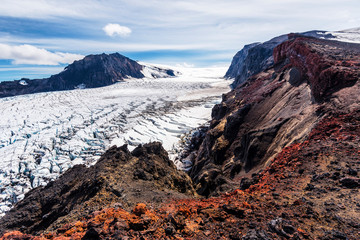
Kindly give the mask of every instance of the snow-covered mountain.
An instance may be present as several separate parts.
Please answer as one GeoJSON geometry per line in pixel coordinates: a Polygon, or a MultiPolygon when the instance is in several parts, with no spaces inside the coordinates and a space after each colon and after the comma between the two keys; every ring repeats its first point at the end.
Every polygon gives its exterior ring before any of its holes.
{"type": "Polygon", "coordinates": [[[336,40],[340,41],[356,43],[360,43],[360,26],[359,28],[355,28],[339,31],[326,32],[328,33],[326,34],[330,34],[334,37],[330,38],[330,40],[336,40]]]}
{"type": "Polygon", "coordinates": [[[175,153],[181,135],[209,120],[212,106],[221,100],[221,94],[228,91],[228,82],[221,78],[226,68],[210,68],[198,69],[174,68],[182,74],[174,78],[163,78],[169,74],[159,69],[168,69],[162,66],[147,65],[141,72],[146,77],[139,79],[132,78],[106,87],[56,92],[41,93],[4,98],[0,99],[0,179],[0,214],[9,210],[13,203],[21,199],[28,190],[39,185],[43,185],[56,178],[67,169],[77,164],[93,164],[106,149],[115,144],[120,145],[127,143],[131,149],[139,144],[151,141],[159,141],[163,143],[166,150],[175,153]]]}

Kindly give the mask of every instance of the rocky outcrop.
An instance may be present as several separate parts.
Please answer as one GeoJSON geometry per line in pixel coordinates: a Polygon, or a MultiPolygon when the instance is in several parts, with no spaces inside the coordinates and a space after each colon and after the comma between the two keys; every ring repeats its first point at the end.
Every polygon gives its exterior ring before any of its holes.
{"type": "MultiPolygon", "coordinates": [[[[23,79],[14,81],[0,82],[0,98],[5,97],[42,92],[55,91],[70,90],[78,88],[93,88],[107,86],[123,80],[124,79],[129,77],[136,78],[143,78],[144,76],[142,72],[144,66],[118,53],[110,54],[103,54],[97,55],[87,55],[84,59],[76,61],[68,66],[60,73],[44,79],[33,79],[35,80],[23,79]]],[[[158,69],[158,71],[163,71],[166,76],[174,76],[174,71],[169,69],[158,69]]]]}
{"type": "Polygon", "coordinates": [[[24,199],[16,204],[6,216],[0,219],[0,232],[7,230],[20,230],[27,233],[34,233],[55,228],[63,224],[86,216],[105,207],[117,206],[129,210],[135,206],[139,201],[154,206],[171,198],[181,198],[193,196],[194,192],[189,176],[177,170],[173,162],[169,160],[167,153],[162,147],[160,143],[151,143],[136,148],[130,153],[125,145],[119,148],[114,146],[108,150],[94,166],[88,168],[84,165],[77,165],[65,173],[58,179],[43,187],[36,188],[27,193],[24,199]]]}
{"type": "Polygon", "coordinates": [[[249,45],[245,45],[243,49],[234,56],[231,64],[225,75],[226,78],[234,78],[234,82],[232,83],[232,87],[234,88],[247,80],[251,76],[260,72],[268,68],[274,64],[273,55],[273,49],[278,45],[283,42],[287,40],[287,35],[283,35],[270,40],[263,43],[254,43],[249,45]]]}
{"type": "Polygon", "coordinates": [[[307,137],[310,131],[321,118],[333,112],[343,111],[347,112],[359,106],[360,102],[359,97],[348,97],[359,90],[360,67],[360,45],[303,37],[296,35],[289,35],[290,40],[279,45],[274,51],[275,66],[249,78],[246,82],[239,86],[229,93],[223,96],[223,102],[213,108],[211,125],[194,161],[190,175],[197,186],[197,193],[208,196],[237,188],[241,178],[249,178],[260,171],[285,147],[302,140],[307,137]]]}
{"type": "MultiPolygon", "coordinates": [[[[265,70],[270,67],[274,64],[273,52],[274,48],[280,44],[288,39],[288,35],[281,35],[263,43],[254,43],[249,45],[245,45],[244,48],[235,55],[228,70],[225,75],[225,78],[233,78],[234,82],[232,83],[232,87],[234,88],[239,85],[246,81],[250,76],[257,74],[265,70]]],[[[334,36],[329,33],[322,31],[308,31],[310,32],[299,33],[299,35],[320,38],[334,38],[334,36]]]]}
{"type": "Polygon", "coordinates": [[[317,40],[313,39],[310,41],[298,36],[294,36],[296,37],[294,41],[289,41],[276,47],[274,51],[274,59],[276,63],[283,63],[285,68],[292,67],[292,72],[300,74],[298,76],[294,76],[289,80],[293,80],[292,84],[298,84],[295,78],[307,80],[311,88],[312,95],[316,101],[321,101],[334,92],[342,88],[352,86],[358,81],[360,77],[358,69],[359,65],[360,44],[356,44],[333,41],[325,42],[321,40],[317,40]]]}

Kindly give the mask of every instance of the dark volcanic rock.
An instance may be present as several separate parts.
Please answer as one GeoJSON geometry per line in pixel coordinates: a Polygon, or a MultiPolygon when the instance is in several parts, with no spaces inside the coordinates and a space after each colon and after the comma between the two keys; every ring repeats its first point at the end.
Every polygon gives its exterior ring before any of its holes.
{"type": "Polygon", "coordinates": [[[271,240],[271,239],[267,234],[266,232],[261,230],[260,231],[252,230],[254,229],[250,230],[249,231],[246,235],[242,237],[242,240],[271,240]]]}
{"type": "Polygon", "coordinates": [[[344,186],[348,188],[356,188],[360,187],[360,178],[350,177],[346,177],[341,179],[340,178],[340,183],[344,186]]]}
{"type": "MultiPolygon", "coordinates": [[[[54,75],[49,78],[29,80],[25,79],[14,81],[0,82],[0,98],[4,97],[41,92],[53,91],[70,90],[77,88],[91,88],[107,86],[122,80],[127,77],[142,78],[145,76],[141,73],[143,66],[132,60],[118,53],[110,54],[108,55],[103,53],[99,55],[90,55],[81,60],[75,62],[67,66],[61,73],[54,75]]],[[[168,74],[173,74],[170,69],[168,74]]]]}
{"type": "Polygon", "coordinates": [[[55,87],[66,89],[72,89],[81,84],[86,85],[84,86],[90,88],[106,86],[122,80],[126,77],[143,78],[144,76],[141,72],[143,66],[132,60],[118,53],[108,55],[107,54],[95,55],[90,55],[81,60],[77,61],[66,67],[64,71],[56,75],[50,77],[50,81],[56,83],[55,87]]]}
{"type": "MultiPolygon", "coordinates": [[[[129,209],[139,202],[145,202],[155,205],[170,198],[181,198],[194,194],[190,178],[184,173],[178,171],[172,161],[168,159],[167,152],[157,142],[138,147],[131,154],[127,149],[126,145],[118,148],[114,146],[107,151],[94,166],[88,168],[83,165],[78,165],[69,170],[58,179],[50,183],[45,187],[38,187],[27,193],[24,199],[16,204],[13,209],[0,219],[0,233],[6,230],[21,230],[28,233],[32,233],[47,229],[51,226],[56,226],[62,221],[61,216],[66,216],[66,220],[84,217],[92,212],[113,204],[121,204],[123,208],[129,209]],[[136,177],[136,171],[141,171],[147,179],[136,177]]],[[[95,234],[89,230],[88,234],[95,234]]]]}
{"type": "Polygon", "coordinates": [[[244,46],[244,48],[235,55],[229,68],[225,76],[227,78],[236,78],[232,84],[233,89],[234,88],[247,80],[251,76],[260,72],[272,66],[274,62],[272,53],[274,48],[281,43],[287,40],[287,35],[283,35],[270,40],[263,43],[255,43],[248,45],[244,46]]]}

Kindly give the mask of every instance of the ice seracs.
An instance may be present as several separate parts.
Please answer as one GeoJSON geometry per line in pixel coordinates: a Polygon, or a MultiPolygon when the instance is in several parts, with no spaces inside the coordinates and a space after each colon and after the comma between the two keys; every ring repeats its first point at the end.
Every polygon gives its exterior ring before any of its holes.
{"type": "Polygon", "coordinates": [[[225,68],[194,69],[184,68],[174,68],[173,74],[178,77],[164,78],[164,73],[159,71],[157,66],[148,65],[144,70],[145,79],[125,79],[125,81],[107,87],[25,95],[0,99],[0,159],[0,214],[4,213],[30,189],[37,186],[43,185],[56,178],[62,173],[76,164],[94,164],[101,154],[112,145],[121,145],[127,143],[130,149],[153,140],[162,142],[171,155],[176,155],[179,140],[182,134],[208,121],[211,114],[211,106],[221,101],[221,94],[228,91],[229,82],[220,77],[225,73],[225,68]]]}
{"type": "Polygon", "coordinates": [[[332,40],[336,40],[345,42],[360,43],[360,28],[354,28],[345,30],[339,31],[326,32],[334,36],[332,39],[332,40]]]}
{"type": "Polygon", "coordinates": [[[173,77],[177,76],[181,74],[180,72],[172,69],[172,67],[170,67],[162,65],[157,65],[145,63],[141,63],[140,61],[140,63],[143,67],[143,69],[141,71],[144,76],[148,78],[162,78],[173,77]]]}

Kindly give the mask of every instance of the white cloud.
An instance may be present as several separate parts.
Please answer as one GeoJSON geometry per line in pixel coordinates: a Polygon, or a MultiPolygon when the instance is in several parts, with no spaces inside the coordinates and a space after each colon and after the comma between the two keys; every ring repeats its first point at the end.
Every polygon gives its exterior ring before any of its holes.
{"type": "Polygon", "coordinates": [[[131,29],[125,26],[122,26],[118,24],[116,24],[108,23],[103,29],[106,34],[107,35],[112,37],[117,35],[122,37],[126,37],[130,35],[132,31],[131,29]]]}
{"type": "MultiPolygon", "coordinates": [[[[182,50],[215,51],[221,61],[225,58],[219,51],[235,54],[243,45],[248,43],[268,40],[273,37],[290,32],[301,32],[311,30],[340,30],[359,26],[360,0],[320,0],[316,1],[308,0],[255,0],[251,1],[239,0],[227,0],[223,1],[211,0],[178,0],[174,1],[162,0],[134,0],[130,1],[122,0],[84,0],[80,1],[66,0],[1,0],[0,15],[4,20],[4,26],[0,32],[0,43],[11,45],[30,44],[52,51],[93,53],[110,52],[130,52],[168,50],[182,50]],[[9,21],[21,21],[25,18],[40,19],[46,24],[30,34],[36,28],[24,29],[20,24],[6,25],[7,17],[11,17],[9,21]],[[125,36],[131,34],[131,41],[121,41],[117,38],[107,36],[125,36]],[[94,29],[103,29],[104,31],[94,31],[94,29]]],[[[173,54],[181,62],[190,60],[179,55],[173,54]]]]}
{"type": "Polygon", "coordinates": [[[21,64],[44,65],[56,65],[68,63],[72,63],[75,59],[76,60],[83,58],[84,56],[76,54],[57,52],[54,53],[47,50],[30,45],[27,44],[14,46],[5,44],[0,44],[0,53],[1,51],[0,59],[9,59],[13,60],[13,64],[21,64]]]}
{"type": "Polygon", "coordinates": [[[60,17],[89,18],[89,16],[93,17],[96,16],[96,10],[99,11],[103,8],[101,3],[95,0],[86,0],[82,1],[64,0],[60,1],[54,0],[15,0],[17,1],[9,0],[1,0],[0,15],[3,16],[25,18],[42,19],[60,17]]]}
{"type": "Polygon", "coordinates": [[[180,63],[176,64],[176,68],[177,67],[192,68],[196,66],[194,64],[190,64],[185,62],[182,63],[180,63]]]}

